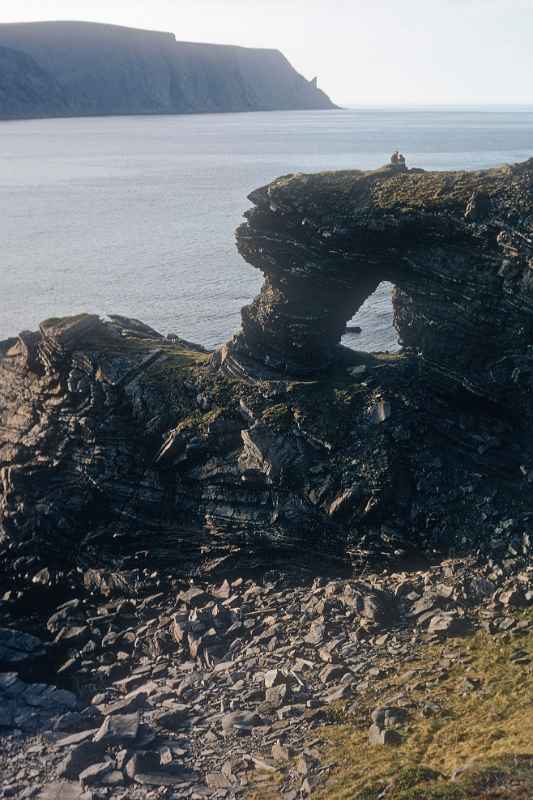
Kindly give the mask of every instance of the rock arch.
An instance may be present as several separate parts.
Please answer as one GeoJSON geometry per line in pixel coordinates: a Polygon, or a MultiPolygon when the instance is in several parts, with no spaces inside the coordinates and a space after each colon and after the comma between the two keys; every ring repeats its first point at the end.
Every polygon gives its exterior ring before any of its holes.
{"type": "Polygon", "coordinates": [[[176,337],[166,338],[141,322],[114,315],[107,320],[88,314],[44,321],[38,331],[0,343],[0,546],[6,543],[13,563],[19,553],[51,553],[54,559],[128,557],[131,549],[166,561],[171,550],[185,572],[252,555],[271,567],[271,551],[332,557],[339,564],[353,541],[382,554],[382,541],[418,541],[430,548],[483,541],[492,532],[514,530],[518,536],[530,527],[533,460],[533,167],[533,162],[479,173],[353,172],[285,177],[251,195],[254,206],[237,235],[240,252],[266,275],[259,297],[243,312],[243,329],[216,357],[176,337]],[[317,374],[347,354],[338,345],[346,320],[383,277],[396,284],[394,303],[397,329],[411,352],[394,359],[355,354],[360,369],[335,369],[327,380],[291,381],[290,376],[317,374]],[[247,380],[227,380],[227,372],[247,380]]]}
{"type": "Polygon", "coordinates": [[[505,353],[533,343],[533,159],[520,165],[468,173],[425,172],[417,169],[402,171],[389,166],[373,172],[357,171],[285,176],[249,195],[254,207],[245,214],[246,221],[237,231],[237,246],[244,259],[264,273],[265,281],[258,297],[242,310],[242,330],[226,348],[221,357],[229,369],[267,368],[277,373],[296,376],[319,372],[341,358],[339,343],[346,323],[383,279],[397,286],[393,297],[395,324],[402,342],[439,369],[461,376],[468,372],[472,382],[487,380],[487,372],[505,353]]]}

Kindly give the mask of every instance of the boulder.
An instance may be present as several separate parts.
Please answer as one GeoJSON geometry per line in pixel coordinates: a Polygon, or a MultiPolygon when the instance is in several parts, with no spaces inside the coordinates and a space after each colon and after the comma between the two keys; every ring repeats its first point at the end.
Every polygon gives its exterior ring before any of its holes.
{"type": "Polygon", "coordinates": [[[0,665],[13,666],[25,666],[35,660],[44,656],[46,651],[43,642],[37,637],[27,633],[18,630],[5,628],[0,628],[0,665]]]}
{"type": "Polygon", "coordinates": [[[93,742],[97,743],[101,742],[107,745],[128,744],[136,739],[139,731],[139,715],[137,711],[136,713],[123,715],[119,714],[107,716],[93,738],[93,742]]]}

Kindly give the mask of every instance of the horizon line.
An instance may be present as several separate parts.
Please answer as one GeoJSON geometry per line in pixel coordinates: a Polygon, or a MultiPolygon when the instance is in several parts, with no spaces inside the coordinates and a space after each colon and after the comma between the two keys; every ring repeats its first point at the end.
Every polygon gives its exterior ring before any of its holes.
{"type": "Polygon", "coordinates": [[[385,101],[381,102],[359,102],[338,100],[337,102],[345,109],[366,109],[393,108],[404,109],[407,107],[424,109],[425,108],[521,108],[533,110],[533,100],[513,103],[493,101],[489,102],[471,101],[437,101],[432,102],[428,101],[424,102],[418,101],[390,102],[385,101]]]}

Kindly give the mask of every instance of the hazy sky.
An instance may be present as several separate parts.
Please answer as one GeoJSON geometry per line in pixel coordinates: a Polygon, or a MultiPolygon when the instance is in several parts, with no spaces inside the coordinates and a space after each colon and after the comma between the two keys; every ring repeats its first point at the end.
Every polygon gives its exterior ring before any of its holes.
{"type": "Polygon", "coordinates": [[[283,51],[296,68],[308,78],[318,76],[320,85],[338,102],[367,104],[396,103],[533,103],[533,0],[352,0],[0,0],[0,22],[46,19],[82,19],[171,31],[180,39],[278,48],[283,51]]]}

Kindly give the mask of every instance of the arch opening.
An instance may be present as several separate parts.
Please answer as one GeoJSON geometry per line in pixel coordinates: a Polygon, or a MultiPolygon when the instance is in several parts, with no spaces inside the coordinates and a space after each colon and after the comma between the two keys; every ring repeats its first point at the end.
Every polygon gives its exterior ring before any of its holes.
{"type": "Polygon", "coordinates": [[[341,343],[351,349],[364,352],[384,352],[397,353],[401,348],[398,332],[394,325],[394,311],[392,298],[395,286],[389,281],[382,281],[372,293],[366,299],[347,324],[347,331],[342,335],[341,343]]]}

